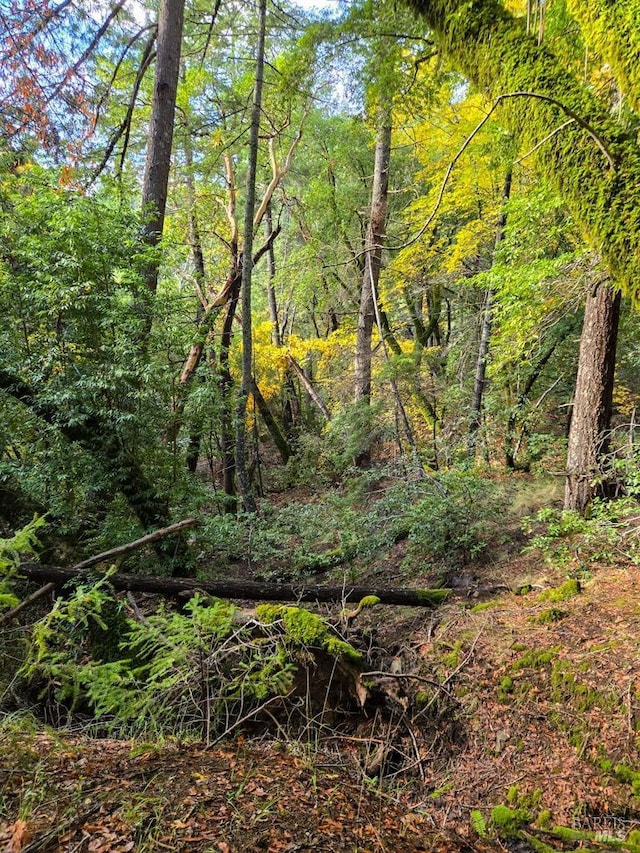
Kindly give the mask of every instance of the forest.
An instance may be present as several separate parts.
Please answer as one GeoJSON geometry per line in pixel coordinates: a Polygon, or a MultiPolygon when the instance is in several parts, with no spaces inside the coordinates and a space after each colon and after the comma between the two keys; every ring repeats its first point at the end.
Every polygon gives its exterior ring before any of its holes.
{"type": "Polygon", "coordinates": [[[640,387],[640,2],[634,0],[231,0],[0,0],[0,842],[9,853],[24,851],[444,851],[640,851],[640,576],[640,457],[635,448],[640,387]]]}

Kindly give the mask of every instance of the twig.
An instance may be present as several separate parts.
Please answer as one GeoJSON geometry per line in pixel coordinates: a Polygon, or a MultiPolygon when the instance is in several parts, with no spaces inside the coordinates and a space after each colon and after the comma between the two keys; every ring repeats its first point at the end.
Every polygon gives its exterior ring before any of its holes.
{"type": "Polygon", "coordinates": [[[468,653],[463,660],[443,682],[443,687],[451,681],[466,665],[473,656],[477,643],[484,630],[486,623],[482,625],[475,638],[468,653]]]}
{"type": "Polygon", "coordinates": [[[260,706],[252,710],[226,728],[224,732],[206,746],[211,748],[224,739],[232,732],[250,719],[258,714],[265,709],[271,704],[276,701],[286,699],[289,694],[284,695],[276,695],[272,697],[260,706]]]}
{"type": "Polygon", "coordinates": [[[56,588],[56,584],[51,582],[45,585],[30,595],[12,609],[0,617],[0,626],[13,619],[21,612],[39,599],[56,588]]]}
{"type": "Polygon", "coordinates": [[[394,673],[383,671],[369,671],[361,673],[361,677],[374,676],[380,676],[399,679],[409,679],[428,684],[442,690],[451,696],[450,692],[446,688],[446,683],[441,683],[425,677],[409,673],[394,673]]]}
{"type": "Polygon", "coordinates": [[[416,761],[420,776],[422,781],[424,782],[425,776],[422,760],[416,739],[412,729],[408,722],[404,721],[413,745],[417,761],[416,761]]]}

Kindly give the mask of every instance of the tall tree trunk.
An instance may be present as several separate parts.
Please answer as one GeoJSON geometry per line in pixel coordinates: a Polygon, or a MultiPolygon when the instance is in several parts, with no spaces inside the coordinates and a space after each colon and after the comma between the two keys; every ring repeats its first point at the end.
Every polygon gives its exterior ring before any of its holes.
{"type": "Polygon", "coordinates": [[[252,312],[251,292],[253,261],[252,254],[255,208],[256,210],[256,180],[263,83],[266,24],[266,0],[258,0],[258,42],[256,52],[255,78],[249,141],[248,164],[243,235],[243,259],[241,288],[242,300],[242,379],[236,415],[236,471],[244,509],[248,512],[254,512],[257,508],[252,495],[246,456],[246,416],[248,399],[253,383],[252,312]]]}
{"type": "Polygon", "coordinates": [[[391,112],[389,108],[380,110],[376,140],[374,169],[370,216],[365,245],[365,262],[362,281],[356,340],[354,390],[355,401],[370,401],[371,393],[371,370],[372,362],[371,343],[376,314],[374,301],[377,297],[377,291],[382,259],[382,246],[386,231],[386,223],[391,145],[391,112]]]}
{"type": "MultiPolygon", "coordinates": [[[[184,6],[184,0],[162,0],[159,11],[156,61],[142,196],[142,206],[147,218],[142,239],[151,247],[157,246],[162,236],[166,206],[173,137],[176,97],[179,75],[184,6]]],[[[145,284],[150,294],[154,295],[157,289],[159,265],[157,258],[148,264],[145,273],[145,284]]],[[[151,321],[150,316],[145,321],[149,330],[151,321]]]]}
{"type": "Polygon", "coordinates": [[[619,322],[621,295],[606,284],[600,284],[594,293],[588,294],[580,345],[578,367],[568,446],[565,498],[565,509],[584,512],[595,494],[605,488],[593,482],[601,472],[601,462],[607,453],[614,381],[617,335],[619,322]]]}
{"type": "Polygon", "coordinates": [[[269,247],[267,254],[267,292],[269,309],[272,331],[272,342],[277,347],[281,347],[283,343],[280,327],[277,303],[277,298],[275,290],[275,277],[276,273],[275,258],[275,254],[272,237],[273,233],[273,222],[271,206],[269,203],[266,209],[265,219],[266,233],[266,237],[269,247]]]}
{"type": "Polygon", "coordinates": [[[233,379],[231,375],[229,364],[229,355],[233,333],[233,327],[241,286],[243,257],[238,253],[237,246],[232,247],[234,270],[229,300],[224,318],[219,350],[219,365],[222,401],[221,430],[221,450],[223,470],[223,490],[229,498],[226,508],[230,512],[235,512],[236,508],[235,495],[235,446],[232,411],[233,393],[233,379]]]}
{"type": "MultiPolygon", "coordinates": [[[[481,330],[475,373],[469,432],[468,450],[470,458],[474,459],[476,454],[477,436],[481,423],[483,399],[486,385],[486,374],[492,325],[492,316],[494,293],[489,288],[485,293],[482,315],[481,330]]],[[[506,206],[511,193],[512,175],[510,168],[505,177],[502,196],[502,206],[497,225],[494,248],[494,257],[502,241],[507,218],[507,211],[506,206]]]]}

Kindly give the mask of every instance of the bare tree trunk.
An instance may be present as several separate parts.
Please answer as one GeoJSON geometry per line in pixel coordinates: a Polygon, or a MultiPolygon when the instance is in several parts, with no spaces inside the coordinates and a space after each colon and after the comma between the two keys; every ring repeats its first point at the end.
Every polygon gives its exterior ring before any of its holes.
{"type": "Polygon", "coordinates": [[[610,425],[621,295],[607,284],[600,284],[594,292],[588,295],[580,344],[578,367],[568,446],[564,509],[584,512],[595,494],[604,489],[593,482],[600,472],[600,464],[608,450],[608,431],[610,425]]]}
{"type": "MultiPolygon", "coordinates": [[[[236,493],[235,486],[235,445],[232,420],[233,379],[231,375],[229,364],[229,353],[232,339],[233,325],[240,292],[242,258],[238,253],[237,246],[233,248],[233,262],[235,273],[223,325],[219,351],[219,363],[222,403],[221,430],[221,444],[223,471],[223,490],[228,497],[233,499],[236,493]]],[[[230,500],[225,509],[235,512],[236,506],[235,500],[230,500]]]]}
{"type": "Polygon", "coordinates": [[[369,402],[371,394],[371,342],[376,313],[374,301],[376,297],[382,258],[382,245],[386,230],[386,223],[391,145],[391,117],[389,109],[383,109],[380,113],[376,140],[371,209],[365,247],[365,262],[362,283],[356,342],[354,392],[355,401],[365,400],[369,402]]]}
{"type": "Polygon", "coordinates": [[[266,231],[266,238],[269,245],[269,249],[267,253],[267,292],[270,318],[272,329],[272,341],[275,346],[281,347],[283,343],[278,314],[277,300],[274,281],[276,273],[275,260],[275,255],[272,238],[273,232],[273,223],[271,205],[269,204],[266,209],[265,219],[266,231]]]}
{"type": "Polygon", "coordinates": [[[249,144],[248,170],[247,174],[243,241],[243,260],[241,289],[242,297],[242,379],[236,415],[236,469],[239,487],[245,511],[255,513],[256,507],[255,500],[251,494],[251,487],[246,456],[246,415],[248,399],[253,383],[252,313],[251,294],[253,260],[252,256],[254,221],[256,206],[256,181],[262,99],[265,46],[266,20],[266,0],[258,0],[258,14],[259,18],[254,87],[249,144]]]}
{"type": "MultiPolygon", "coordinates": [[[[150,122],[142,194],[142,206],[147,218],[144,230],[144,241],[151,247],[156,247],[162,236],[166,206],[173,136],[176,97],[179,74],[184,6],[184,0],[162,0],[159,11],[157,43],[157,52],[150,122]]],[[[157,288],[159,263],[155,258],[145,269],[145,282],[148,290],[153,296],[157,288]]],[[[145,321],[149,329],[151,321],[150,317],[145,321]]]]}
{"type": "MultiPolygon", "coordinates": [[[[486,384],[486,373],[492,324],[492,315],[493,291],[489,288],[485,294],[484,303],[482,311],[482,321],[480,339],[476,365],[469,432],[468,451],[471,458],[475,458],[478,432],[480,427],[484,392],[486,384]]],[[[502,209],[498,220],[494,248],[494,257],[502,241],[507,217],[506,204],[510,197],[512,178],[511,168],[509,169],[505,177],[502,196],[502,209]]]]}

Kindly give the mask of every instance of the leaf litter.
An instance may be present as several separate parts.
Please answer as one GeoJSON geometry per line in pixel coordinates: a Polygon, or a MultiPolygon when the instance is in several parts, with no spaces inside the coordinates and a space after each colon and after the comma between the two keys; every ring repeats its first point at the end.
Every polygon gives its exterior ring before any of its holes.
{"type": "MultiPolygon", "coordinates": [[[[640,797],[614,768],[638,768],[640,739],[639,571],[634,565],[599,567],[576,596],[562,602],[561,617],[545,621],[548,604],[541,600],[537,583],[524,595],[501,591],[486,608],[463,594],[437,610],[437,619],[421,620],[400,610],[374,611],[365,618],[379,621],[380,632],[394,638],[406,669],[438,684],[456,700],[456,737],[422,739],[414,708],[412,737],[419,759],[382,779],[364,772],[363,743],[370,749],[381,733],[370,721],[341,738],[339,732],[311,743],[235,737],[208,749],[199,743],[174,740],[145,744],[54,732],[18,736],[9,729],[0,735],[0,848],[9,853],[40,851],[115,853],[150,850],[291,853],[355,853],[526,850],[492,836],[479,836],[469,818],[475,809],[488,819],[495,804],[527,805],[533,817],[547,811],[553,824],[575,826],[621,825],[640,828],[640,797]]],[[[500,580],[513,590],[532,566],[530,558],[500,568],[500,580]]],[[[550,849],[576,849],[553,838],[550,849]]],[[[547,577],[544,585],[560,584],[565,576],[547,577]]],[[[409,717],[401,717],[397,727],[409,727],[409,717]]]]}

